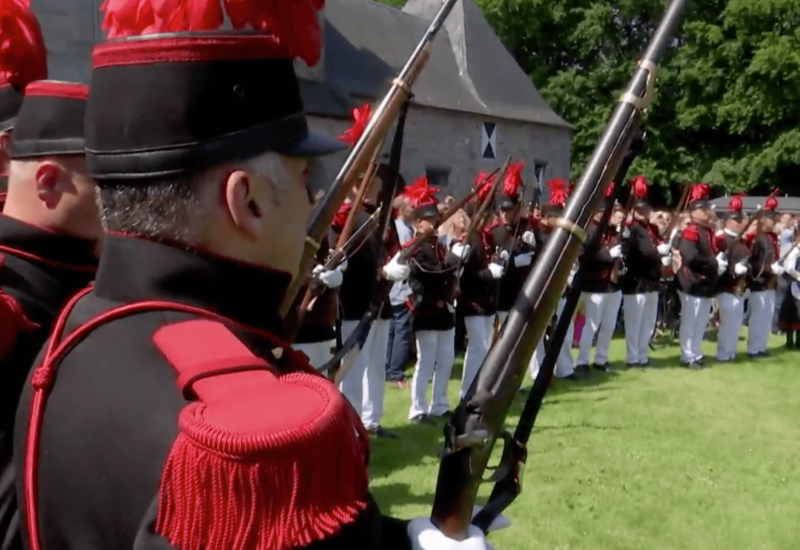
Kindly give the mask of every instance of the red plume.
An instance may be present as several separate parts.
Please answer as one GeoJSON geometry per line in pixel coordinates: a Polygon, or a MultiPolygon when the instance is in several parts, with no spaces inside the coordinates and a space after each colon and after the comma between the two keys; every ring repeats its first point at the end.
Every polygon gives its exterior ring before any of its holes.
{"type": "Polygon", "coordinates": [[[646,179],[642,176],[638,176],[632,180],[631,185],[631,191],[635,199],[640,200],[645,200],[647,196],[648,187],[646,179]]]}
{"type": "Polygon", "coordinates": [[[728,210],[732,212],[740,212],[743,210],[743,206],[742,197],[747,196],[743,193],[735,193],[731,198],[728,205],[728,210]]]}
{"type": "Polygon", "coordinates": [[[321,35],[316,13],[324,6],[324,0],[105,0],[100,9],[104,14],[101,28],[107,31],[108,39],[122,37],[161,33],[218,30],[224,22],[223,7],[235,30],[247,28],[274,34],[292,57],[299,57],[309,66],[317,65],[321,52],[321,35]]]}
{"type": "Polygon", "coordinates": [[[516,197],[518,194],[518,189],[523,183],[521,176],[521,172],[524,167],[524,162],[519,162],[517,163],[511,163],[508,167],[504,178],[502,190],[503,195],[510,197],[516,197]]]}
{"type": "Polygon", "coordinates": [[[476,200],[483,202],[487,197],[493,185],[495,176],[491,175],[487,172],[481,171],[477,176],[474,182],[477,190],[475,196],[476,200]]]}
{"type": "Polygon", "coordinates": [[[605,190],[604,197],[607,200],[611,198],[615,187],[615,183],[614,182],[610,182],[606,188],[605,190]]]}
{"type": "Polygon", "coordinates": [[[413,183],[405,187],[403,194],[409,202],[412,207],[416,208],[422,205],[429,204],[438,202],[435,195],[439,190],[438,188],[430,187],[426,176],[422,176],[415,179],[413,183]]]}
{"type": "Polygon", "coordinates": [[[353,125],[342,133],[337,139],[342,142],[351,146],[354,146],[358,141],[362,135],[370,119],[370,106],[367,102],[360,107],[351,110],[353,121],[353,125]]]}
{"type": "Polygon", "coordinates": [[[707,199],[710,195],[710,186],[705,183],[698,183],[693,185],[690,192],[689,203],[693,202],[707,199]]]}
{"type": "Polygon", "coordinates": [[[552,204],[564,206],[569,195],[571,183],[559,177],[556,177],[546,182],[546,184],[549,188],[550,191],[549,196],[549,202],[552,204]]]}
{"type": "Polygon", "coordinates": [[[333,218],[331,225],[332,228],[342,230],[345,225],[350,212],[352,209],[352,202],[346,202],[341,204],[333,218]]]}
{"type": "Polygon", "coordinates": [[[16,88],[21,89],[31,82],[47,78],[47,70],[46,51],[40,27],[35,15],[30,11],[29,0],[1,0],[0,5],[0,84],[8,83],[16,88]]]}
{"type": "Polygon", "coordinates": [[[764,205],[764,209],[767,211],[774,211],[778,208],[778,203],[777,199],[773,196],[769,196],[765,201],[764,205]]]}

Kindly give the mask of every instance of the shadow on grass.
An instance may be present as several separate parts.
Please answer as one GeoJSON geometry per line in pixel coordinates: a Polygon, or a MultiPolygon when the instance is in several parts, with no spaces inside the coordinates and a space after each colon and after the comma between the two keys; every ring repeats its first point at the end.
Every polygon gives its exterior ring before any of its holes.
{"type": "Polygon", "coordinates": [[[415,494],[410,491],[408,485],[399,483],[394,483],[385,485],[371,485],[370,490],[377,502],[390,503],[394,506],[401,505],[417,504],[422,505],[430,505],[434,499],[434,495],[432,491],[422,494],[415,494]]]}

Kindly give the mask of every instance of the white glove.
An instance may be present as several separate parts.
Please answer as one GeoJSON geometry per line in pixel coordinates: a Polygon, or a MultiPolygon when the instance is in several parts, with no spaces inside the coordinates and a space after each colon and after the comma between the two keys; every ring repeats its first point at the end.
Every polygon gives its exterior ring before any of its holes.
{"type": "Polygon", "coordinates": [[[322,284],[328,288],[333,289],[341,286],[343,279],[343,274],[341,268],[341,266],[333,270],[325,270],[322,265],[317,265],[312,272],[312,273],[322,284]]]}
{"type": "Polygon", "coordinates": [[[460,243],[456,243],[452,245],[451,250],[452,254],[460,258],[466,259],[470,255],[471,247],[467,244],[460,243]]]}
{"type": "Polygon", "coordinates": [[[727,265],[726,254],[723,252],[719,252],[716,256],[715,258],[718,263],[723,262],[727,265]]]}
{"type": "Polygon", "coordinates": [[[532,253],[526,253],[517,255],[514,259],[514,263],[516,267],[526,267],[532,264],[533,257],[532,253]]]}
{"type": "Polygon", "coordinates": [[[736,263],[734,267],[734,271],[735,275],[740,276],[747,274],[748,268],[743,261],[738,263],[736,263]]]}
{"type": "Polygon", "coordinates": [[[725,259],[718,256],[717,259],[718,270],[718,274],[723,274],[727,269],[729,264],[728,263],[725,259]]]}
{"type": "Polygon", "coordinates": [[[428,518],[419,517],[411,520],[408,525],[407,530],[411,543],[412,550],[492,550],[483,533],[479,528],[473,525],[469,525],[469,538],[463,541],[458,541],[448,538],[438,530],[428,518]]]}
{"type": "Polygon", "coordinates": [[[661,264],[665,267],[669,267],[672,263],[672,258],[671,254],[668,254],[661,257],[661,264]]]}
{"type": "Polygon", "coordinates": [[[398,282],[406,280],[410,275],[410,267],[399,262],[400,253],[398,252],[382,269],[384,277],[389,281],[398,282]]]}
{"type": "Polygon", "coordinates": [[[612,259],[617,259],[622,257],[622,246],[618,244],[613,247],[609,250],[609,253],[612,259]]]}
{"type": "Polygon", "coordinates": [[[630,237],[630,231],[628,227],[622,224],[620,224],[617,228],[617,232],[620,234],[623,239],[626,239],[630,237]]]}
{"type": "Polygon", "coordinates": [[[510,257],[510,255],[509,251],[504,249],[500,252],[499,257],[500,260],[505,261],[510,257]]]}
{"type": "Polygon", "coordinates": [[[774,262],[770,267],[771,270],[773,274],[778,276],[782,275],[785,271],[783,267],[780,262],[774,262]]]}
{"type": "Polygon", "coordinates": [[[663,243],[657,246],[657,250],[660,255],[664,256],[668,255],[671,251],[671,249],[670,245],[666,243],[663,243]]]}
{"type": "Polygon", "coordinates": [[[535,235],[532,231],[525,231],[522,236],[521,238],[523,242],[524,243],[532,246],[536,244],[536,240],[535,235]]]}
{"type": "Polygon", "coordinates": [[[488,268],[491,273],[493,279],[499,279],[503,276],[504,272],[503,266],[497,263],[493,263],[488,266],[488,268]]]}

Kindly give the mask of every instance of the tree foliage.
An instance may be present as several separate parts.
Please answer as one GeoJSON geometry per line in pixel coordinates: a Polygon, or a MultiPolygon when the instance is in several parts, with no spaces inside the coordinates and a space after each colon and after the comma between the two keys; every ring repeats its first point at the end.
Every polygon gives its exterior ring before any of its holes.
{"type": "MultiPolygon", "coordinates": [[[[777,186],[786,191],[795,187],[800,176],[800,3],[796,0],[692,0],[676,39],[660,67],[657,96],[644,121],[648,135],[646,151],[631,169],[657,184],[672,187],[686,181],[705,181],[725,191],[752,190],[765,191],[777,186]]],[[[493,28],[554,109],[575,126],[573,148],[573,177],[578,178],[621,92],[632,74],[637,57],[645,49],[665,7],[665,0],[477,0],[493,28]]]]}

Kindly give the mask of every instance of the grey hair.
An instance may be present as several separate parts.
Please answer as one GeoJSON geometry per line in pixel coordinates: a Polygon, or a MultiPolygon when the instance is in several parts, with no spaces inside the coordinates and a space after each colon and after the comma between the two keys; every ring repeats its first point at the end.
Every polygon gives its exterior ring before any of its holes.
{"type": "MultiPolygon", "coordinates": [[[[190,246],[204,245],[212,221],[214,208],[219,204],[217,189],[218,177],[228,168],[218,167],[211,169],[173,176],[143,180],[102,180],[97,182],[96,197],[102,223],[105,231],[125,233],[190,246]]],[[[285,165],[277,153],[266,153],[237,165],[270,181],[278,187],[289,184],[289,177],[285,165]]]]}
{"type": "Polygon", "coordinates": [[[102,224],[105,231],[123,233],[192,246],[203,242],[213,206],[210,178],[203,178],[204,173],[192,173],[175,176],[142,180],[102,180],[97,183],[96,198],[102,224]]]}

